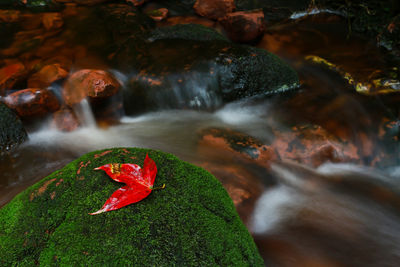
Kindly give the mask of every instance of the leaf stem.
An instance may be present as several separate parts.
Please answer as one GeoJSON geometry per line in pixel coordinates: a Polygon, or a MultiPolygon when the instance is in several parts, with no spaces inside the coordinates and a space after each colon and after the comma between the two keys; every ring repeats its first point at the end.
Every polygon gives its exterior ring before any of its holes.
{"type": "Polygon", "coordinates": [[[166,187],[164,183],[161,187],[155,187],[151,189],[153,190],[160,190],[165,188],[166,187]]]}

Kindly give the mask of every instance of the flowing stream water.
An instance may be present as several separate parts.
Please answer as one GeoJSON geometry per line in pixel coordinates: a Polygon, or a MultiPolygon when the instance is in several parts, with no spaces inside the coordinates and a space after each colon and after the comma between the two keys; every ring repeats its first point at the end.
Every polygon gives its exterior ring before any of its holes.
{"type": "Polygon", "coordinates": [[[398,266],[400,259],[400,175],[398,147],[388,146],[378,138],[377,127],[383,118],[391,115],[390,103],[383,98],[360,95],[336,73],[304,60],[306,55],[315,55],[326,58],[364,78],[374,69],[392,67],[382,52],[364,40],[353,37],[347,38],[345,23],[333,16],[334,20],[323,23],[317,20],[295,21],[270,29],[258,46],[276,53],[289,62],[300,74],[303,86],[299,91],[288,96],[289,100],[282,101],[282,97],[255,98],[229,104],[212,112],[189,110],[162,110],[131,117],[123,117],[118,124],[97,127],[87,101],[82,103],[78,113],[85,126],[71,133],[60,132],[49,128],[46,122],[29,133],[29,141],[0,161],[0,207],[9,201],[15,194],[76,158],[90,151],[112,147],[142,147],[156,149],[175,154],[181,159],[203,167],[213,173],[223,184],[231,196],[242,219],[253,236],[267,265],[272,266],[398,266]],[[272,142],[275,130],[284,131],[290,129],[295,123],[305,123],[321,125],[350,142],[358,144],[366,151],[368,146],[362,137],[366,136],[373,147],[372,151],[357,163],[327,163],[314,167],[284,159],[270,166],[258,164],[234,155],[230,151],[199,142],[202,130],[210,128],[227,128],[253,136],[267,144],[272,142]],[[390,153],[391,156],[381,161],[380,165],[371,164],[375,156],[390,153]]]}

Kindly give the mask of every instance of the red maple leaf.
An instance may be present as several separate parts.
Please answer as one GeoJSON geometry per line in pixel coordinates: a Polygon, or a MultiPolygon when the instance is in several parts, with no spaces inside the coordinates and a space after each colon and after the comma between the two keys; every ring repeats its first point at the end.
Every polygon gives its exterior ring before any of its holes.
{"type": "MultiPolygon", "coordinates": [[[[107,164],[94,169],[97,170],[104,170],[110,178],[118,182],[124,183],[127,185],[115,191],[105,203],[101,209],[93,213],[88,213],[91,215],[99,214],[105,212],[118,209],[133,203],[138,202],[148,196],[154,188],[153,186],[157,171],[157,168],[155,163],[147,154],[142,168],[135,164],[121,164],[117,163],[107,164]]],[[[164,184],[162,188],[166,187],[164,184]]]]}

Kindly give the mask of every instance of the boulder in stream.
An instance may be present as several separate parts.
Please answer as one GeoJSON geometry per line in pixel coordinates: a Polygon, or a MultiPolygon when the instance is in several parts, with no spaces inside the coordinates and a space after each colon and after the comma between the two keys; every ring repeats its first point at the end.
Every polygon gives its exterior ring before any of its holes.
{"type": "Polygon", "coordinates": [[[127,115],[162,108],[177,108],[210,109],[219,107],[225,103],[253,96],[263,96],[279,93],[298,87],[299,83],[297,74],[291,67],[276,56],[264,50],[248,46],[234,44],[228,41],[215,30],[199,25],[185,24],[156,29],[149,36],[146,48],[138,53],[135,47],[136,43],[135,39],[128,39],[113,58],[116,67],[122,68],[124,72],[132,73],[124,91],[124,107],[127,115]]]}
{"type": "Polygon", "coordinates": [[[230,198],[220,182],[205,170],[182,161],[171,155],[157,151],[132,148],[116,148],[89,153],[72,162],[21,193],[0,210],[0,265],[75,265],[180,266],[263,266],[263,261],[259,254],[252,238],[241,221],[230,198]],[[155,190],[146,198],[139,202],[114,211],[92,216],[88,214],[100,208],[108,197],[122,184],[112,181],[103,171],[95,171],[94,168],[109,163],[134,163],[141,166],[147,153],[155,161],[158,171],[155,181],[155,186],[166,185],[163,190],[155,190]]]}
{"type": "Polygon", "coordinates": [[[4,104],[0,102],[0,154],[9,150],[13,147],[22,143],[28,138],[27,134],[20,120],[13,111],[4,104]]]}

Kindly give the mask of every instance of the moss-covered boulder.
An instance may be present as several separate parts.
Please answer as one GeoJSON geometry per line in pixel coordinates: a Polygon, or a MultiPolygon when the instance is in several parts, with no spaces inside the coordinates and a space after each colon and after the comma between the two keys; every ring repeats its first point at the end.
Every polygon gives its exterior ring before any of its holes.
{"type": "Polygon", "coordinates": [[[0,102],[0,155],[9,150],[13,147],[24,142],[27,138],[27,134],[21,122],[14,112],[10,109],[4,104],[0,102]]]}
{"type": "Polygon", "coordinates": [[[93,152],[85,155],[52,174],[20,194],[0,210],[0,266],[18,265],[23,266],[50,266],[54,265],[71,266],[83,265],[90,266],[262,266],[263,262],[251,237],[238,216],[231,200],[221,185],[211,174],[200,168],[184,162],[169,154],[145,149],[121,148],[93,152]],[[165,189],[154,191],[142,201],[117,210],[93,216],[87,214],[100,209],[106,200],[121,184],[112,181],[104,172],[92,169],[107,163],[135,163],[142,166],[146,153],[156,162],[158,171],[154,186],[166,185],[165,189]]]}
{"type": "Polygon", "coordinates": [[[132,39],[127,41],[116,53],[114,59],[118,68],[123,68],[124,72],[135,73],[128,80],[127,87],[124,91],[124,107],[127,114],[131,114],[163,108],[181,108],[210,109],[217,108],[227,102],[242,99],[246,97],[279,93],[296,87],[300,84],[296,73],[291,67],[276,56],[262,49],[232,43],[228,41],[216,31],[203,26],[186,24],[157,29],[150,35],[146,49],[137,54],[136,41],[132,39]]]}

